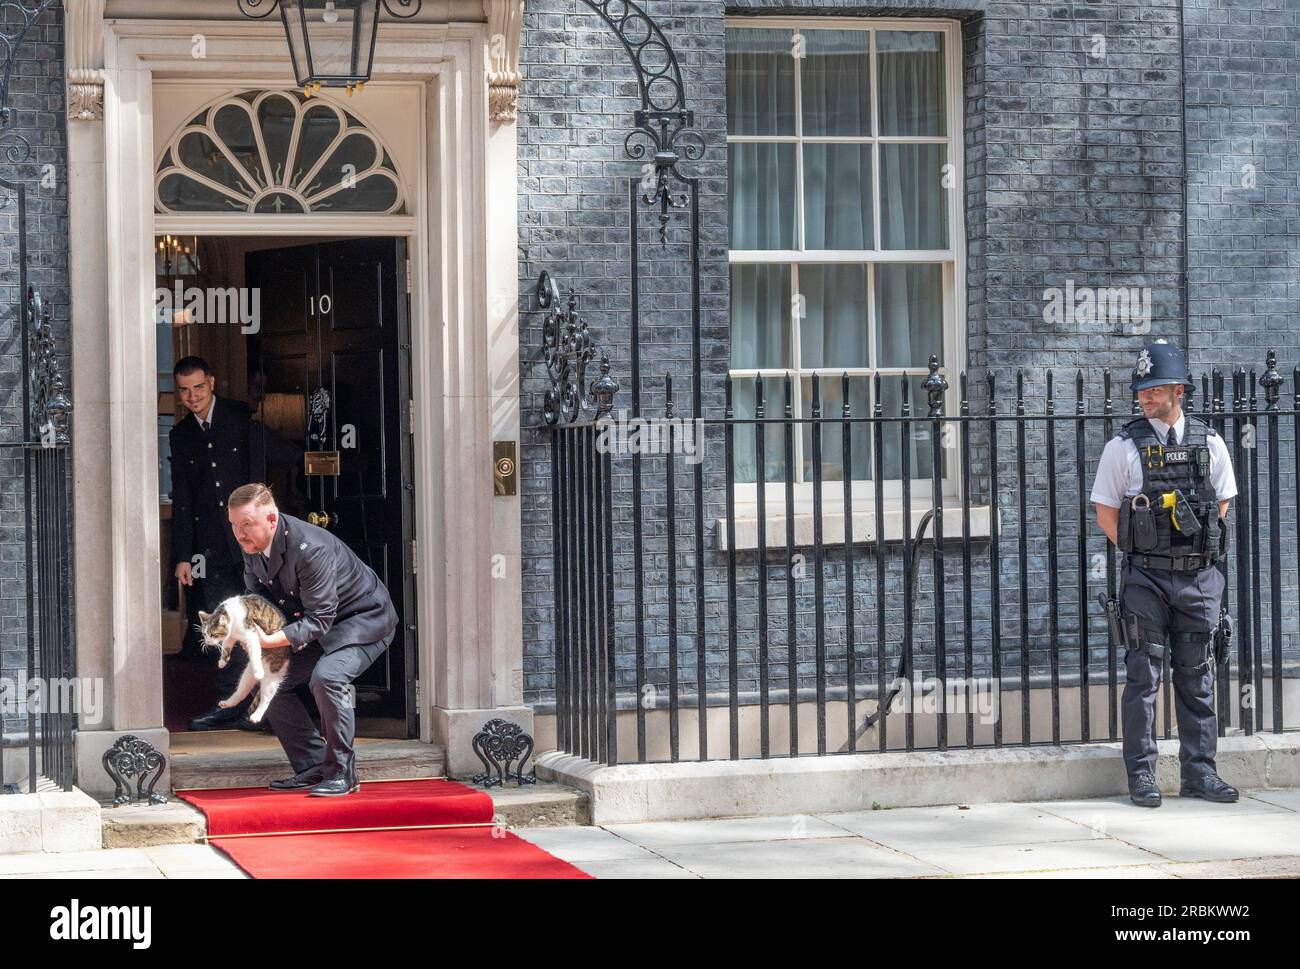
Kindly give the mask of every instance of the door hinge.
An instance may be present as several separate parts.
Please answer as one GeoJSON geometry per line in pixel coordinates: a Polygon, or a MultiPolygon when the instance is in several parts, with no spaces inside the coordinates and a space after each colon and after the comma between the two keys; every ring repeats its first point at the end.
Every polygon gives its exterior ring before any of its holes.
{"type": "Polygon", "coordinates": [[[416,575],[418,571],[418,548],[416,539],[411,539],[411,551],[410,574],[416,575]]]}
{"type": "Polygon", "coordinates": [[[405,261],[405,279],[406,285],[405,290],[408,295],[412,293],[412,284],[411,280],[412,276],[412,265],[411,260],[408,256],[405,261]]]}

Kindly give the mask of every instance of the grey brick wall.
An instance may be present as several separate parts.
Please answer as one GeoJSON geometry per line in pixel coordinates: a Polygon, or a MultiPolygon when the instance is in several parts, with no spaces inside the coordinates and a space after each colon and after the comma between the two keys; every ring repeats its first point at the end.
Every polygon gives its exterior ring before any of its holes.
{"type": "MultiPolygon", "coordinates": [[[[1083,372],[1088,411],[1099,413],[1102,372],[1114,368],[1114,408],[1121,421],[1130,408],[1126,376],[1139,346],[1156,335],[1190,343],[1194,368],[1262,360],[1260,320],[1284,330],[1283,361],[1300,361],[1284,301],[1293,269],[1294,139],[1294,18],[1277,3],[1188,3],[1188,150],[1193,178],[1191,322],[1183,319],[1183,116],[1179,8],[1175,0],[1105,3],[914,2],[878,6],[761,0],[686,5],[645,4],[694,68],[690,93],[714,165],[724,154],[722,16],[729,14],[943,16],[963,19],[968,360],[974,413],[987,412],[986,376],[996,378],[1000,413],[1012,412],[1016,372],[1025,369],[1027,412],[1042,413],[1046,372],[1054,372],[1057,412],[1074,412],[1074,376],[1083,372]],[[1075,287],[1150,289],[1151,332],[1121,322],[1044,318],[1045,289],[1075,287]],[[1259,169],[1259,192],[1248,198],[1235,185],[1241,162],[1259,169]]],[[[562,30],[592,18],[530,4],[525,20],[521,112],[521,274],[530,282],[546,260],[577,265],[578,287],[592,321],[612,350],[613,372],[626,384],[626,323],[616,315],[626,298],[625,205],[607,178],[627,170],[617,151],[632,105],[578,100],[599,86],[591,67],[602,44],[562,30]],[[601,165],[568,119],[585,109],[604,111],[601,165]],[[617,235],[603,254],[582,250],[593,219],[617,235]],[[548,196],[548,166],[562,166],[568,197],[548,196]]],[[[1078,487],[1088,488],[1104,436],[1089,428],[1082,475],[1076,466],[1074,427],[1057,427],[1054,469],[1046,464],[1045,424],[1033,421],[1025,429],[1026,448],[1035,459],[1026,476],[1027,640],[1034,670],[1047,668],[1051,628],[1046,541],[1049,485],[1056,481],[1060,664],[1066,670],[1078,668],[1078,487]]],[[[526,696],[530,702],[549,699],[552,687],[548,455],[538,434],[524,443],[526,696]]],[[[1003,668],[1013,673],[1020,664],[1019,498],[1013,461],[1017,432],[1004,424],[999,443],[1003,668]]],[[[725,254],[706,247],[705,413],[720,417],[716,395],[726,363],[725,254]]],[[[618,682],[631,683],[632,609],[626,484],[616,481],[618,682]]],[[[725,686],[727,599],[722,557],[708,553],[705,587],[709,688],[725,686]]],[[[680,402],[689,388],[689,333],[680,317],[676,325],[642,333],[654,360],[648,388],[665,369],[672,371],[680,402]]],[[[741,689],[755,687],[756,605],[752,553],[741,553],[737,604],[741,689]]],[[[827,551],[824,594],[828,663],[843,669],[843,560],[839,549],[827,551]]],[[[971,579],[976,671],[987,669],[991,612],[987,543],[977,543],[971,579]]],[[[664,586],[662,485],[642,492],[648,584],[664,586]]],[[[875,646],[874,556],[865,548],[857,554],[857,643],[875,646]]],[[[679,561],[682,679],[693,681],[694,579],[689,551],[679,561]]],[[[662,685],[667,645],[666,605],[661,595],[645,607],[649,679],[662,685]]],[[[950,550],[946,563],[948,664],[961,664],[960,557],[950,550]]],[[[772,555],[767,596],[774,636],[772,661],[782,664],[787,562],[772,555]]],[[[706,466],[706,550],[716,548],[713,522],[721,509],[722,446],[710,438],[706,466]]],[[[798,585],[800,686],[812,682],[812,578],[798,585]]],[[[897,548],[890,548],[886,584],[890,669],[899,634],[902,573],[897,548]]],[[[917,599],[918,652],[932,650],[933,583],[925,565],[917,599]]],[[[972,433],[975,496],[988,500],[989,441],[985,428],[972,433]]],[[[707,241],[725,243],[724,182],[716,200],[703,196],[707,241]]],[[[679,547],[692,538],[690,478],[682,478],[679,547]]],[[[1089,637],[1093,667],[1104,663],[1105,627],[1091,615],[1089,637]]],[[[1089,524],[1083,554],[1090,565],[1106,544],[1089,524]]],[[[645,460],[646,477],[662,483],[662,461],[645,460]]],[[[535,372],[525,375],[526,394],[541,386],[535,372]]]]}
{"type": "MultiPolygon", "coordinates": [[[[629,158],[624,145],[641,98],[627,54],[600,18],[576,0],[546,0],[525,5],[521,52],[523,80],[519,101],[521,340],[523,425],[539,424],[546,372],[538,358],[541,318],[531,293],[539,272],[547,268],[563,287],[575,286],[580,307],[611,360],[611,371],[621,386],[614,409],[630,407],[629,311],[630,307],[628,180],[640,178],[640,163],[629,158]]],[[[706,152],[701,160],[681,165],[683,173],[699,179],[701,274],[703,405],[706,412],[721,412],[722,384],[729,360],[727,284],[726,136],[722,4],[715,2],[652,2],[646,6],[673,44],[706,152]]],[[[662,410],[665,374],[672,373],[678,413],[690,413],[692,357],[684,227],[689,216],[676,212],[666,247],[658,243],[654,219],[641,204],[641,325],[643,413],[662,410]]],[[[525,429],[521,446],[521,498],[523,503],[525,691],[530,701],[553,689],[549,435],[525,429]]],[[[649,484],[642,501],[648,531],[663,533],[663,489],[649,484]]],[[[625,500],[614,510],[619,529],[630,528],[630,503],[625,500]]],[[[707,502],[716,516],[720,479],[710,478],[707,502]]],[[[615,567],[625,573],[633,566],[627,545],[622,545],[615,567]]],[[[667,643],[666,629],[654,633],[650,647],[662,653],[667,643]]],[[[621,467],[617,489],[625,496],[630,492],[629,470],[621,467]]],[[[645,567],[662,569],[664,564],[648,557],[645,567]]]]}
{"type": "MultiPolygon", "coordinates": [[[[29,159],[17,165],[5,157],[3,146],[18,140],[0,137],[0,178],[27,186],[27,236],[29,284],[37,288],[53,310],[53,329],[61,347],[63,373],[70,388],[68,357],[68,249],[65,90],[64,86],[62,10],[48,11],[29,34],[14,66],[10,103],[16,113],[12,133],[32,145],[29,159]]],[[[21,450],[0,446],[0,675],[11,676],[26,666],[25,512],[21,450]]],[[[25,370],[21,351],[20,308],[16,202],[12,201],[0,210],[0,444],[22,440],[22,381],[25,370]]],[[[6,33],[13,23],[13,10],[3,13],[6,33]]]]}
{"type": "MultiPolygon", "coordinates": [[[[1297,124],[1300,120],[1300,6],[1291,0],[1186,0],[1188,184],[1189,343],[1194,361],[1240,366],[1262,377],[1267,349],[1276,348],[1282,378],[1280,406],[1294,406],[1295,367],[1300,361],[1300,320],[1294,300],[1300,292],[1295,269],[1300,265],[1300,156],[1297,124]]],[[[1292,418],[1281,418],[1277,432],[1282,485],[1276,514],[1271,509],[1267,481],[1270,446],[1269,421],[1259,421],[1257,447],[1237,470],[1239,482],[1249,475],[1257,498],[1258,536],[1252,555],[1260,560],[1264,601],[1260,623],[1267,638],[1269,623],[1269,541],[1275,519],[1281,547],[1282,638],[1286,658],[1297,656],[1300,607],[1296,560],[1287,554],[1296,542],[1296,424],[1292,418]]],[[[1233,575],[1228,595],[1239,595],[1233,575]]],[[[1259,408],[1265,408],[1262,389],[1257,391],[1259,408]]]]}

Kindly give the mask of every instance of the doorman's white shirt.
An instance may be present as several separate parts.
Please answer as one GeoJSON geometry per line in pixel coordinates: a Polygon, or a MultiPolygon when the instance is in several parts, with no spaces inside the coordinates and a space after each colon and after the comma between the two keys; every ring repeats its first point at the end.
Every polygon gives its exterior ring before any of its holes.
{"type": "MultiPolygon", "coordinates": [[[[1120,507],[1123,499],[1135,495],[1141,490],[1142,473],[1137,446],[1133,440],[1113,437],[1106,445],[1101,456],[1090,500],[1114,508],[1120,507]]],[[[1219,500],[1228,500],[1238,494],[1229,452],[1221,435],[1207,435],[1207,446],[1210,456],[1210,477],[1219,500]]],[[[1162,445],[1166,442],[1169,426],[1158,419],[1147,418],[1162,445]]],[[[1180,442],[1185,441],[1186,416],[1182,412],[1174,425],[1180,442]]]]}

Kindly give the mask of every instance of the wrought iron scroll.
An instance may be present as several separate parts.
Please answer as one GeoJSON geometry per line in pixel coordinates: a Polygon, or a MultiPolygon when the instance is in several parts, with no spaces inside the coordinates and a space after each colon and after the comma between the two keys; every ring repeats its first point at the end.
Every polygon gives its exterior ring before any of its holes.
{"type": "Polygon", "coordinates": [[[685,185],[685,180],[675,167],[681,159],[698,160],[705,152],[705,141],[694,128],[694,112],[686,109],[685,89],[675,52],[658,24],[632,0],[582,0],[604,20],[625,48],[637,77],[642,105],[634,114],[634,128],[625,139],[625,151],[634,160],[650,159],[642,179],[642,202],[659,207],[659,242],[666,244],[670,210],[688,206],[688,193],[672,191],[672,181],[685,185]]]}
{"type": "Polygon", "coordinates": [[[103,754],[102,765],[115,784],[115,792],[111,804],[116,807],[134,800],[147,800],[150,804],[161,805],[167,802],[166,797],[153,791],[166,767],[167,758],[150,743],[133,735],[123,735],[103,754]],[[130,780],[133,776],[136,780],[135,785],[136,791],[133,799],[130,790],[130,780]],[[147,778],[148,782],[147,791],[144,786],[147,778]]]}
{"type": "MultiPolygon", "coordinates": [[[[264,19],[280,9],[280,0],[237,0],[237,4],[242,14],[251,19],[264,19]]],[[[421,11],[423,0],[379,0],[389,15],[398,19],[410,19],[421,11]],[[393,8],[395,4],[403,12],[399,12],[393,8]]]]}
{"type": "Polygon", "coordinates": [[[535,769],[526,775],[522,771],[533,749],[534,741],[519,725],[497,718],[487,722],[481,731],[473,737],[472,744],[474,751],[484,766],[484,772],[473,776],[472,781],[485,787],[502,786],[508,780],[515,780],[518,786],[536,783],[535,769]],[[516,768],[512,771],[510,765],[516,762],[516,768]]]}
{"type": "Polygon", "coordinates": [[[69,416],[73,408],[64,386],[64,382],[57,361],[55,343],[51,330],[49,309],[35,290],[29,288],[27,295],[28,318],[32,329],[29,367],[32,389],[31,425],[37,438],[43,446],[59,446],[69,444],[69,416]]]}
{"type": "Polygon", "coordinates": [[[619,384],[611,377],[608,354],[602,353],[599,367],[600,375],[587,385],[586,370],[598,352],[587,323],[576,314],[577,296],[571,288],[564,308],[560,309],[560,297],[555,283],[548,271],[542,271],[535,289],[539,306],[548,311],[543,324],[543,351],[550,383],[544,401],[544,421],[550,425],[580,423],[598,419],[609,413],[619,384]]]}
{"type": "Polygon", "coordinates": [[[34,3],[23,0],[3,0],[0,4],[0,62],[3,66],[3,72],[0,76],[0,127],[6,126],[12,122],[12,111],[8,104],[11,78],[18,51],[22,46],[28,33],[44,13],[57,4],[59,0],[40,0],[34,3]],[[15,26],[6,28],[11,10],[17,14],[15,26]]]}
{"type": "MultiPolygon", "coordinates": [[[[11,128],[14,118],[13,109],[8,105],[12,75],[17,56],[29,32],[43,14],[57,4],[59,0],[41,0],[33,3],[26,0],[0,0],[0,148],[9,164],[19,164],[27,160],[31,151],[30,142],[11,128]]],[[[9,200],[7,195],[0,207],[7,205],[9,200]]]]}

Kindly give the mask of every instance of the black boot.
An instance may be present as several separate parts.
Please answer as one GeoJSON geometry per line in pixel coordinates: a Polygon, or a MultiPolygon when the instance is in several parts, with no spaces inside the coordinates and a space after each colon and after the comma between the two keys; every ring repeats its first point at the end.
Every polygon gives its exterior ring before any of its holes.
{"type": "Polygon", "coordinates": [[[296,774],[293,777],[271,781],[268,786],[271,791],[305,791],[323,781],[323,774],[319,766],[317,766],[296,774]]]}
{"type": "Polygon", "coordinates": [[[1239,800],[1239,792],[1225,782],[1213,772],[1183,778],[1180,789],[1180,797],[1195,797],[1218,803],[1231,803],[1239,800]]]}
{"type": "Polygon", "coordinates": [[[188,725],[188,731],[199,731],[223,729],[233,729],[245,715],[245,709],[243,705],[238,705],[234,707],[223,709],[218,707],[202,715],[191,720],[188,725]]]}
{"type": "Polygon", "coordinates": [[[307,793],[312,796],[340,796],[350,794],[359,791],[360,785],[355,773],[348,775],[340,775],[329,780],[325,780],[311,788],[307,793]]]}
{"type": "Polygon", "coordinates": [[[1130,797],[1134,804],[1142,807],[1155,808],[1161,806],[1162,798],[1153,775],[1148,772],[1141,772],[1129,778],[1129,787],[1130,797]]]}

